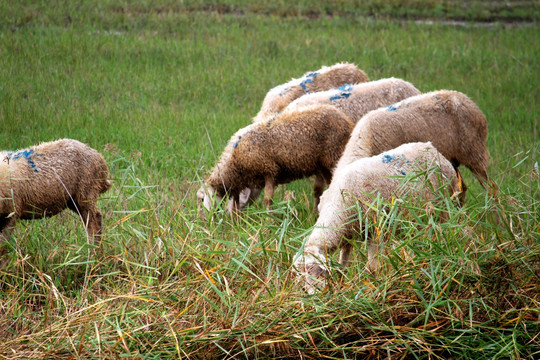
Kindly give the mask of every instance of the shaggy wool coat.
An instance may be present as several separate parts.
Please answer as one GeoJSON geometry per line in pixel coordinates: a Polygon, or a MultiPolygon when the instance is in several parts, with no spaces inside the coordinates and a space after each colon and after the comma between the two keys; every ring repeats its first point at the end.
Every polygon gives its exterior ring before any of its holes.
{"type": "Polygon", "coordinates": [[[337,88],[346,84],[355,84],[369,81],[368,76],[354,64],[344,63],[340,63],[329,67],[325,66],[318,70],[313,72],[308,72],[301,77],[275,87],[268,92],[264,99],[260,110],[253,120],[253,122],[258,122],[267,120],[283,110],[288,105],[293,101],[305,94],[312,93],[337,88]]]}
{"type": "Polygon", "coordinates": [[[388,78],[354,85],[348,84],[338,88],[304,95],[294,101],[286,107],[284,111],[293,111],[298,108],[308,105],[317,104],[328,104],[334,106],[343,111],[355,124],[370,111],[377,109],[381,107],[390,105],[412,96],[420,95],[422,93],[409,82],[400,79],[392,78],[388,78]]]}

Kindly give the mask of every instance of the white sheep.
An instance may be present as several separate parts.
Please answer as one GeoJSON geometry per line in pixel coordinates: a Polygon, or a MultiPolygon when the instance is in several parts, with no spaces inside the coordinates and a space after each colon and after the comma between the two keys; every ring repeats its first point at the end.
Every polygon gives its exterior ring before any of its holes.
{"type": "Polygon", "coordinates": [[[102,215],[97,206],[97,200],[100,194],[108,190],[112,184],[109,180],[108,166],[100,153],[79,141],[70,139],[62,139],[55,141],[42,143],[23,150],[11,152],[0,152],[0,241],[6,240],[18,219],[30,220],[53,216],[67,208],[77,212],[84,222],[88,238],[91,242],[102,233],[102,215]]]}
{"type": "Polygon", "coordinates": [[[239,203],[240,192],[245,189],[264,189],[266,206],[271,208],[274,186],[312,175],[318,176],[314,188],[315,198],[317,203],[326,183],[330,181],[332,172],[349,138],[353,125],[347,116],[333,106],[325,105],[314,105],[295,112],[281,114],[270,120],[252,124],[238,131],[230,140],[220,160],[197,194],[199,202],[209,209],[213,206],[214,193],[219,201],[227,192],[233,200],[232,211],[239,203]]]}
{"type": "MultiPolygon", "coordinates": [[[[307,291],[311,293],[325,285],[324,278],[328,271],[327,256],[339,247],[341,251],[339,262],[346,266],[352,245],[349,241],[357,234],[364,232],[362,219],[370,219],[371,223],[376,223],[378,212],[383,209],[378,208],[375,199],[378,197],[387,203],[396,199],[412,199],[422,204],[440,199],[440,195],[447,187],[450,192],[445,195],[457,196],[459,192],[459,180],[451,163],[435,149],[431,143],[408,143],[376,156],[359,159],[345,166],[333,180],[327,190],[323,193],[319,207],[319,216],[313,230],[304,243],[303,250],[297,254],[294,266],[307,291]]],[[[374,258],[376,246],[373,241],[369,240],[367,269],[375,272],[376,264],[374,258]]]]}
{"type": "Polygon", "coordinates": [[[295,100],[286,107],[284,111],[293,111],[303,106],[315,104],[327,104],[335,106],[346,114],[355,124],[366,114],[370,111],[392,104],[412,96],[421,95],[420,91],[410,83],[401,79],[393,78],[388,78],[357,84],[347,84],[340,87],[329,90],[306,94],[295,100]]]}
{"type": "Polygon", "coordinates": [[[360,158],[369,157],[394,148],[405,143],[431,141],[435,147],[440,152],[453,164],[456,170],[461,163],[469,168],[483,186],[488,179],[489,152],[486,146],[486,141],[488,133],[487,121],[483,113],[474,102],[465,95],[456,91],[440,90],[408,98],[397,103],[369,112],[356,124],[342,157],[338,163],[334,176],[338,176],[341,168],[360,158]]]}
{"type": "Polygon", "coordinates": [[[367,75],[354,64],[344,63],[339,63],[329,67],[324,66],[317,71],[305,73],[301,78],[293,79],[286,83],[273,88],[266,94],[260,110],[253,120],[253,122],[258,122],[267,120],[279,113],[294,100],[307,93],[316,92],[339,87],[346,84],[354,84],[369,81],[367,75]]]}

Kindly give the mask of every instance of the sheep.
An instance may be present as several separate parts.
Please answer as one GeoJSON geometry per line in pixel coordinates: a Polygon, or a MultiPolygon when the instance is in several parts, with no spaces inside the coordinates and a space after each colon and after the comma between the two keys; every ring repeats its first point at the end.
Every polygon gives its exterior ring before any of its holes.
{"type": "MultiPolygon", "coordinates": [[[[403,80],[394,78],[390,78],[357,84],[346,84],[339,88],[335,88],[330,90],[308,93],[298,98],[289,104],[283,111],[293,112],[304,106],[316,104],[326,104],[333,105],[344,112],[349,117],[353,123],[357,123],[360,118],[368,112],[377,108],[388,105],[409,97],[421,94],[412,84],[403,80]]],[[[240,192],[239,201],[241,210],[256,199],[262,190],[257,188],[247,188],[240,192]]],[[[230,201],[228,207],[229,209],[232,205],[230,201]]]]}
{"type": "Polygon", "coordinates": [[[488,178],[489,152],[486,146],[488,131],[486,118],[477,105],[464,94],[456,91],[440,90],[408,98],[397,103],[369,112],[356,124],[342,157],[338,163],[334,176],[338,176],[340,169],[359,158],[369,157],[391,149],[408,142],[429,141],[450,161],[459,173],[458,166],[462,164],[469,168],[484,188],[488,178]]]}
{"type": "MultiPolygon", "coordinates": [[[[328,254],[341,247],[339,263],[346,266],[352,245],[349,241],[357,234],[368,230],[362,228],[363,222],[359,218],[367,218],[376,223],[377,211],[374,199],[378,196],[388,203],[394,199],[411,198],[421,202],[436,201],[441,189],[448,188],[453,197],[458,196],[460,189],[458,177],[451,163],[435,149],[431,143],[408,143],[373,157],[359,159],[345,166],[323,194],[319,206],[319,216],[313,230],[304,243],[303,250],[297,254],[294,264],[296,274],[308,292],[312,293],[325,284],[324,278],[328,271],[326,264],[328,254]]],[[[367,269],[374,272],[376,267],[374,256],[377,246],[369,240],[367,269]]]]}
{"type": "Polygon", "coordinates": [[[220,160],[197,194],[198,199],[208,211],[213,205],[213,194],[220,201],[227,192],[234,203],[226,209],[232,213],[238,210],[240,192],[244,189],[264,188],[265,194],[264,198],[267,208],[271,208],[274,186],[312,175],[317,176],[314,188],[316,205],[326,183],[330,182],[332,172],[348,140],[354,125],[341,111],[330,105],[315,105],[303,108],[299,111],[279,115],[271,120],[252,124],[238,131],[230,140],[220,160]]]}
{"type": "MultiPolygon", "coordinates": [[[[247,204],[252,202],[260,195],[262,188],[253,186],[252,188],[246,188],[241,191],[239,195],[239,204],[234,203],[232,197],[229,201],[226,208],[227,212],[231,213],[238,207],[243,210],[247,204]]],[[[241,139],[244,134],[251,131],[253,126],[251,124],[239,130],[235,133],[227,144],[221,156],[218,164],[214,167],[213,172],[217,172],[219,167],[224,167],[229,160],[237,144],[236,140],[241,139]]],[[[213,206],[213,191],[205,183],[197,192],[198,203],[203,205],[209,211],[213,206]]],[[[204,218],[204,212],[200,213],[204,218]]],[[[217,200],[221,201],[221,197],[217,200]]]]}
{"type": "Polygon", "coordinates": [[[107,164],[100,153],[88,146],[76,140],[70,139],[62,139],[55,141],[47,142],[25,149],[12,152],[0,151],[0,241],[7,240],[18,219],[29,220],[53,216],[68,208],[78,213],[84,222],[87,235],[90,242],[101,235],[102,229],[102,215],[97,206],[98,196],[108,190],[111,186],[107,164]]]}
{"type": "Polygon", "coordinates": [[[253,122],[258,122],[267,120],[279,113],[290,103],[294,100],[307,93],[322,91],[338,87],[347,84],[354,84],[369,81],[368,76],[354,64],[344,63],[339,63],[329,67],[324,66],[319,70],[315,72],[307,72],[302,78],[294,79],[286,83],[273,88],[266,95],[264,99],[259,113],[254,117],[253,122]]]}
{"type": "Polygon", "coordinates": [[[390,78],[374,81],[351,85],[347,84],[339,88],[307,94],[300,97],[287,106],[284,111],[293,111],[300,107],[312,104],[323,103],[333,105],[344,112],[355,124],[366,114],[372,110],[395,103],[409,97],[422,94],[419,90],[410,83],[401,79],[390,78]]]}

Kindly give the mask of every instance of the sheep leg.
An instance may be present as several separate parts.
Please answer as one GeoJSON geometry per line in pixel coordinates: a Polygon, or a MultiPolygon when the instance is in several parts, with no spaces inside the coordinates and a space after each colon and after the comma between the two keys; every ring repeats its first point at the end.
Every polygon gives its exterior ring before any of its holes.
{"type": "Polygon", "coordinates": [[[465,203],[465,199],[466,193],[468,188],[467,188],[466,184],[463,179],[458,168],[455,168],[455,169],[459,183],[459,187],[460,193],[458,196],[460,206],[463,206],[465,203]]]}
{"type": "Polygon", "coordinates": [[[489,179],[490,187],[490,195],[493,197],[497,197],[497,196],[499,192],[499,188],[497,184],[491,179],[489,179]]]}
{"type": "Polygon", "coordinates": [[[99,240],[101,236],[102,232],[102,214],[97,208],[94,203],[93,206],[87,207],[79,207],[80,213],[84,223],[87,236],[88,240],[90,244],[96,244],[100,246],[99,240]]]}
{"type": "Polygon", "coordinates": [[[340,251],[339,263],[344,266],[347,266],[349,262],[349,259],[350,253],[352,249],[352,245],[349,241],[345,242],[340,251]]]}
{"type": "Polygon", "coordinates": [[[242,193],[232,193],[231,195],[230,193],[229,201],[226,208],[226,211],[229,215],[234,216],[238,215],[243,209],[240,202],[241,201],[242,193]]]}
{"type": "Polygon", "coordinates": [[[323,173],[317,173],[315,180],[314,187],[314,203],[315,211],[317,211],[319,203],[320,203],[320,198],[324,190],[325,180],[322,174],[323,173]]]}
{"type": "Polygon", "coordinates": [[[239,195],[238,204],[239,202],[238,207],[241,209],[239,210],[244,210],[250,203],[252,189],[249,187],[242,190],[239,195]]]}
{"type": "Polygon", "coordinates": [[[248,204],[252,204],[255,201],[262,191],[262,188],[261,188],[257,186],[253,186],[251,189],[251,192],[249,196],[248,203],[248,204]]]}
{"type": "Polygon", "coordinates": [[[94,238],[96,239],[100,239],[102,234],[102,213],[98,210],[96,209],[93,215],[93,218],[91,234],[93,234],[94,238]]]}
{"type": "Polygon", "coordinates": [[[255,201],[262,191],[262,189],[257,186],[254,185],[244,189],[240,192],[239,199],[239,204],[240,210],[244,210],[247,206],[251,204],[255,201]]]}
{"type": "Polygon", "coordinates": [[[0,259],[6,252],[6,248],[4,244],[6,240],[8,240],[11,233],[15,225],[15,220],[12,216],[12,218],[7,218],[3,217],[5,218],[0,219],[0,259]]]}
{"type": "Polygon", "coordinates": [[[323,175],[327,186],[329,186],[331,182],[332,178],[332,171],[330,171],[327,169],[323,169],[323,175]]]}
{"type": "Polygon", "coordinates": [[[325,169],[322,169],[316,176],[314,185],[315,211],[318,211],[318,206],[320,202],[320,198],[323,192],[324,192],[324,188],[325,184],[328,185],[330,184],[332,176],[331,172],[325,169]]]}
{"type": "Polygon", "coordinates": [[[0,232],[1,234],[0,239],[2,238],[6,239],[10,237],[9,236],[15,225],[15,220],[13,217],[7,218],[9,217],[2,217],[4,218],[0,218],[0,232]]]}
{"type": "Polygon", "coordinates": [[[366,270],[370,272],[371,274],[375,274],[377,270],[378,266],[378,263],[377,256],[379,252],[379,243],[372,240],[370,240],[368,244],[368,261],[366,265],[366,270]]]}
{"type": "Polygon", "coordinates": [[[267,209],[271,209],[272,207],[272,201],[274,190],[274,181],[273,179],[269,177],[265,179],[265,193],[264,197],[267,209]]]}

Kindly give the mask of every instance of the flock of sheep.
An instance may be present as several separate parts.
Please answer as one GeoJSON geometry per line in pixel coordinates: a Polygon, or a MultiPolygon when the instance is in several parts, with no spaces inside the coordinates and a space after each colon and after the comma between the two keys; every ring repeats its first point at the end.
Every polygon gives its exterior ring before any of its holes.
{"type": "MultiPolygon", "coordinates": [[[[358,205],[365,217],[375,217],[370,208],[375,195],[388,201],[406,195],[425,203],[435,198],[441,189],[447,188],[446,195],[464,203],[466,188],[457,168],[461,164],[468,167],[484,187],[488,184],[497,187],[488,177],[489,154],[486,145],[488,131],[486,118],[477,105],[465,95],[456,91],[441,90],[423,94],[410,83],[400,79],[392,78],[370,81],[364,72],[352,64],[340,63],[305,75],[271,89],[266,95],[261,109],[251,124],[239,130],[232,136],[214,169],[197,193],[198,200],[208,211],[228,196],[227,212],[238,213],[258,197],[264,188],[265,205],[270,209],[275,186],[315,174],[314,194],[319,216],[313,230],[295,258],[294,267],[299,280],[310,293],[324,286],[328,268],[328,254],[340,248],[340,263],[346,265],[352,245],[349,241],[362,230],[358,219],[358,205]],[[426,173],[426,181],[411,181],[411,174],[426,173]],[[325,184],[329,187],[323,192],[325,184]]],[[[375,243],[368,246],[368,269],[375,271],[375,243]]]]}
{"type": "MultiPolygon", "coordinates": [[[[486,147],[487,121],[480,109],[464,93],[442,90],[423,94],[409,82],[394,78],[370,81],[365,73],[352,64],[340,63],[305,75],[274,88],[267,93],[261,109],[251,124],[239,130],[231,137],[219,161],[197,193],[198,200],[208,211],[227,197],[226,212],[239,213],[263,192],[267,208],[271,207],[275,186],[315,174],[314,194],[319,216],[313,230],[295,258],[295,272],[310,293],[324,286],[329,252],[340,249],[340,263],[346,265],[351,248],[349,241],[360,231],[362,224],[351,219],[358,216],[358,205],[365,216],[376,216],[368,209],[375,195],[387,200],[411,195],[423,202],[428,202],[437,196],[435,189],[447,188],[446,195],[464,201],[466,189],[458,170],[460,163],[468,167],[484,187],[488,184],[495,185],[488,177],[489,152],[486,147]],[[426,173],[426,181],[411,181],[407,174],[426,173]]],[[[19,219],[32,219],[52,216],[67,208],[77,212],[83,221],[90,242],[101,235],[101,214],[97,207],[98,196],[110,188],[108,168],[104,159],[97,151],[75,140],[63,139],[18,151],[0,153],[0,255],[6,249],[2,244],[19,219]]],[[[373,271],[376,267],[374,243],[368,246],[368,268],[373,271]]]]}

